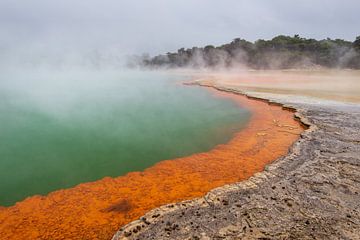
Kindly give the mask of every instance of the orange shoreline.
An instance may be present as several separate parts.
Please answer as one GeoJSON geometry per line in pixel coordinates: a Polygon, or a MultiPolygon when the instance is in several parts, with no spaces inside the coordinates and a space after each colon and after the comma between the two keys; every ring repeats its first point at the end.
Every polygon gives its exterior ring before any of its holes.
{"type": "Polygon", "coordinates": [[[210,190],[214,188],[246,179],[255,173],[263,170],[266,165],[288,152],[288,148],[297,140],[303,128],[299,122],[295,120],[293,112],[284,110],[281,106],[274,106],[262,101],[253,100],[241,95],[212,90],[217,97],[231,98],[238,104],[249,109],[252,113],[251,119],[245,128],[238,132],[229,143],[218,146],[208,152],[196,154],[186,157],[163,161],[141,172],[132,172],[124,176],[113,178],[108,177],[94,182],[84,183],[72,188],[53,192],[46,196],[33,196],[8,208],[0,208],[0,235],[2,239],[111,239],[112,235],[122,226],[140,217],[150,210],[168,203],[191,199],[205,195],[210,190]]]}

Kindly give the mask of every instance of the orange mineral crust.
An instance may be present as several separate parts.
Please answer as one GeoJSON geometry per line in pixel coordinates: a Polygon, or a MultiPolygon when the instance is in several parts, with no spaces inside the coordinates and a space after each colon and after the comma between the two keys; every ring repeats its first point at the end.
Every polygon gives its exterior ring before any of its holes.
{"type": "Polygon", "coordinates": [[[215,97],[224,97],[233,99],[238,104],[251,110],[252,115],[247,127],[237,133],[229,143],[218,146],[209,152],[196,154],[186,157],[161,162],[141,172],[133,172],[117,178],[105,178],[96,182],[85,183],[69,189],[55,191],[46,196],[34,196],[7,208],[0,208],[0,239],[111,239],[112,235],[123,225],[138,218],[148,211],[159,206],[169,203],[202,196],[211,189],[227,184],[243,180],[248,178],[255,173],[263,170],[265,166],[279,157],[286,154],[290,145],[297,140],[303,129],[299,123],[294,118],[293,112],[284,110],[279,106],[270,105],[265,102],[248,99],[247,97],[229,93],[214,91],[215,97]]]}

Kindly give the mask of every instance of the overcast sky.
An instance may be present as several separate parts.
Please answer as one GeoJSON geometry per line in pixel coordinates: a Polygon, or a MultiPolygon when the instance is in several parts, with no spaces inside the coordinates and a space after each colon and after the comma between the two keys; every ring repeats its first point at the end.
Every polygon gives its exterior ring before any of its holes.
{"type": "Polygon", "coordinates": [[[216,45],[228,42],[237,37],[253,40],[261,38],[268,39],[280,34],[291,35],[298,34],[302,36],[320,39],[328,37],[335,38],[342,38],[353,41],[360,32],[360,0],[354,0],[243,0],[68,0],[0,0],[0,53],[10,52],[14,51],[18,54],[59,54],[94,50],[124,54],[148,52],[154,54],[175,50],[182,47],[202,46],[208,44],[216,45]]]}

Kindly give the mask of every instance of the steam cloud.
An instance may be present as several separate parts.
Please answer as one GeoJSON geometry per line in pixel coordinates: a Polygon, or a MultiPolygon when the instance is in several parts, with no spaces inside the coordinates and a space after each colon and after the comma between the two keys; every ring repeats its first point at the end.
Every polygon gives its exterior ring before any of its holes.
{"type": "MultiPolygon", "coordinates": [[[[35,0],[31,1],[15,0],[1,0],[0,5],[0,69],[5,69],[10,66],[47,67],[52,66],[63,68],[75,65],[103,68],[108,66],[117,68],[124,63],[123,60],[126,55],[147,52],[152,55],[164,52],[173,51],[183,46],[204,46],[208,44],[218,45],[239,36],[252,41],[262,38],[267,39],[279,34],[294,35],[294,34],[321,39],[328,37],[337,37],[349,40],[353,40],[358,34],[358,24],[360,20],[358,12],[360,2],[356,0],[349,0],[345,4],[338,1],[328,0],[292,2],[284,0],[267,1],[263,0],[247,1],[230,0],[224,1],[191,0],[179,1],[165,1],[161,0],[147,1],[105,0],[73,1],[69,0],[57,1],[35,0]]],[[[191,64],[195,66],[203,66],[205,58],[199,53],[194,55],[191,64]]],[[[221,65],[226,64],[226,52],[215,52],[217,62],[221,65]]],[[[247,58],[246,54],[239,52],[239,59],[247,58]]]]}
{"type": "Polygon", "coordinates": [[[338,39],[333,40],[329,38],[321,40],[303,38],[298,35],[290,36],[279,35],[269,40],[258,40],[254,42],[250,42],[243,39],[237,38],[230,43],[221,45],[217,47],[210,45],[201,48],[195,47],[187,49],[181,48],[176,52],[164,54],[153,57],[146,55],[130,57],[128,66],[133,67],[138,66],[152,68],[191,68],[230,69],[239,68],[268,69],[310,68],[347,68],[360,69],[360,36],[358,36],[354,42],[338,39]]]}

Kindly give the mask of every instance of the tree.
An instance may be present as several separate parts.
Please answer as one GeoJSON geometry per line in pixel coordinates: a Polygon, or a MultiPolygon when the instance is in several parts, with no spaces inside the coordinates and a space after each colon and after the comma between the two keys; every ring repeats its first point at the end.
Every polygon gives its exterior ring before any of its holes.
{"type": "Polygon", "coordinates": [[[194,66],[217,67],[219,66],[230,67],[240,63],[256,69],[272,69],[291,68],[301,66],[310,66],[315,64],[326,67],[333,67],[337,66],[353,68],[360,68],[360,36],[358,36],[354,42],[347,41],[342,39],[332,39],[328,38],[321,40],[302,38],[297,34],[293,36],[279,35],[270,40],[266,40],[260,39],[254,42],[250,42],[240,38],[235,38],[229,43],[217,47],[209,45],[202,48],[195,47],[188,49],[181,48],[177,52],[156,56],[152,58],[143,57],[143,65],[151,67],[173,67],[194,66]],[[350,56],[354,56],[344,64],[343,58],[348,59],[350,56]],[[357,50],[355,54],[351,51],[357,50]]]}
{"type": "Polygon", "coordinates": [[[179,50],[178,48],[178,54],[184,54],[185,53],[185,49],[184,48],[180,48],[179,50]]]}
{"type": "Polygon", "coordinates": [[[360,51],[360,36],[357,36],[355,41],[353,43],[353,48],[358,51],[360,51]]]}
{"type": "Polygon", "coordinates": [[[207,52],[215,48],[215,47],[211,45],[208,45],[204,47],[204,51],[207,52]]]}

